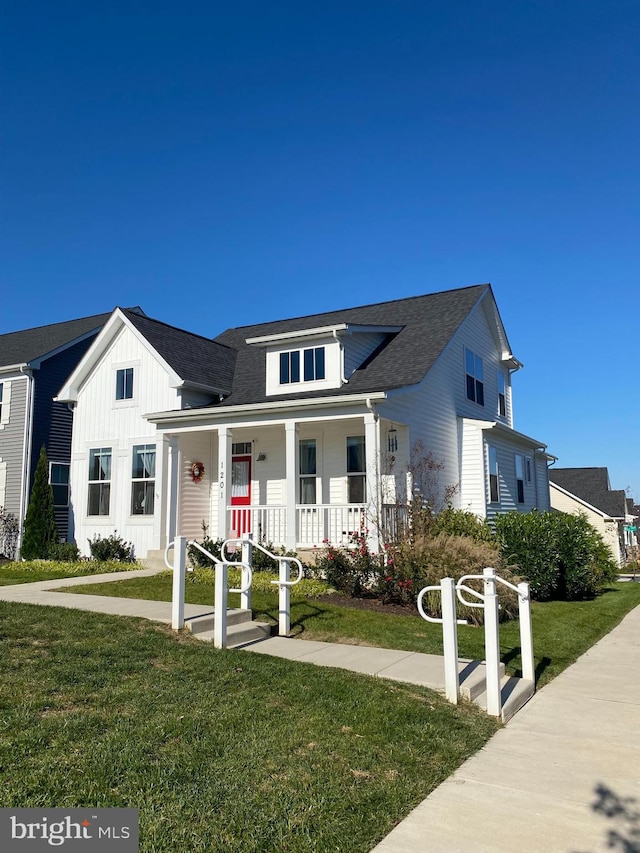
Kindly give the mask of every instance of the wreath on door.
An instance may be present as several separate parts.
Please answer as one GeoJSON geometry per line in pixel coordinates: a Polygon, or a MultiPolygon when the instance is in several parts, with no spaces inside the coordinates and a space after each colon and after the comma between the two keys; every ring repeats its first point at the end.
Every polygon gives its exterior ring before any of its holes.
{"type": "Polygon", "coordinates": [[[190,470],[191,472],[191,477],[194,483],[198,483],[202,481],[205,471],[203,463],[198,461],[193,463],[190,470]]]}

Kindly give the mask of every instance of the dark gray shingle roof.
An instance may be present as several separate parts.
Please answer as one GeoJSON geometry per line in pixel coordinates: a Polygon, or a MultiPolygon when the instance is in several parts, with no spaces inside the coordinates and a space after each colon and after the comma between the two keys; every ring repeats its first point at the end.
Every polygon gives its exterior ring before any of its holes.
{"type": "Polygon", "coordinates": [[[553,483],[585,501],[606,514],[613,517],[624,517],[626,509],[626,495],[624,490],[611,490],[608,469],[604,467],[592,467],[588,468],[549,468],[549,480],[553,483]]]}
{"type": "Polygon", "coordinates": [[[175,371],[186,384],[198,385],[226,393],[230,393],[237,352],[225,345],[166,324],[148,317],[139,315],[126,309],[120,309],[135,326],[158,353],[175,371]]]}
{"type": "MultiPolygon", "coordinates": [[[[5,334],[0,336],[0,366],[5,366],[28,363],[67,344],[93,331],[98,331],[110,317],[112,312],[101,314],[5,334]]],[[[142,309],[131,309],[139,311],[142,309]]]]}
{"type": "Polygon", "coordinates": [[[238,351],[232,392],[222,405],[249,404],[270,400],[367,393],[409,386],[421,381],[469,313],[487,291],[491,291],[490,285],[485,284],[353,308],[229,329],[214,340],[238,351]],[[265,352],[261,347],[246,344],[245,339],[333,325],[342,323],[376,326],[399,326],[401,331],[391,336],[349,379],[348,383],[339,388],[319,394],[312,392],[267,398],[265,394],[265,352]]]}

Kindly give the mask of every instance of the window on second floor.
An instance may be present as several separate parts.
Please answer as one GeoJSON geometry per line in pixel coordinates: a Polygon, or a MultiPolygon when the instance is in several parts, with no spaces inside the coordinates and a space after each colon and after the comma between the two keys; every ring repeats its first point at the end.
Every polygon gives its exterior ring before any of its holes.
{"type": "Polygon", "coordinates": [[[475,354],[465,346],[466,397],[470,400],[484,407],[483,359],[475,354]]]}
{"type": "Polygon", "coordinates": [[[133,375],[134,371],[132,367],[127,368],[118,369],[116,373],[116,400],[127,400],[133,398],[133,375]]]}
{"type": "Polygon", "coordinates": [[[0,429],[4,428],[5,425],[9,423],[11,390],[11,381],[5,381],[0,383],[0,429]]]}
{"type": "Polygon", "coordinates": [[[506,392],[506,379],[503,371],[499,369],[498,374],[498,415],[505,418],[507,413],[506,392]]]}
{"type": "Polygon", "coordinates": [[[280,384],[289,384],[301,382],[301,351],[302,353],[302,381],[312,381],[325,379],[325,347],[316,347],[302,350],[294,350],[280,353],[279,359],[280,365],[280,384]]]}

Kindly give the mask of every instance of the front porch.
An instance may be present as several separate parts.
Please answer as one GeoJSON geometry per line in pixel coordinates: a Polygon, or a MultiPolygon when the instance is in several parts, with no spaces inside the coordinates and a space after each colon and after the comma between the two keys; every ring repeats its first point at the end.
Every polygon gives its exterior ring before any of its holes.
{"type": "Polygon", "coordinates": [[[179,534],[195,539],[202,538],[204,524],[211,539],[228,539],[250,532],[258,542],[291,551],[319,549],[328,543],[341,547],[352,545],[354,536],[365,536],[371,550],[379,550],[381,535],[387,540],[397,526],[398,508],[406,495],[409,439],[407,427],[384,420],[370,410],[358,416],[343,411],[321,419],[268,421],[257,424],[234,424],[205,429],[186,428],[165,433],[167,488],[165,544],[179,534]],[[204,474],[198,478],[193,477],[194,466],[203,468],[204,474]]]}

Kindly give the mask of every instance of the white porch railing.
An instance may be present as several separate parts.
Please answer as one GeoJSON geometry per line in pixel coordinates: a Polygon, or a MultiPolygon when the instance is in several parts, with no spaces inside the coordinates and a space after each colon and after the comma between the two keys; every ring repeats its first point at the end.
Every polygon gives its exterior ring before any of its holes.
{"type": "MultiPolygon", "coordinates": [[[[326,540],[337,546],[348,546],[353,535],[362,533],[367,528],[365,505],[331,504],[319,505],[296,505],[296,547],[301,548],[321,547],[326,540]]],[[[240,537],[245,533],[251,533],[257,542],[272,543],[279,546],[287,544],[287,507],[283,506],[252,505],[245,507],[227,507],[227,525],[232,537],[240,537]]]]}

